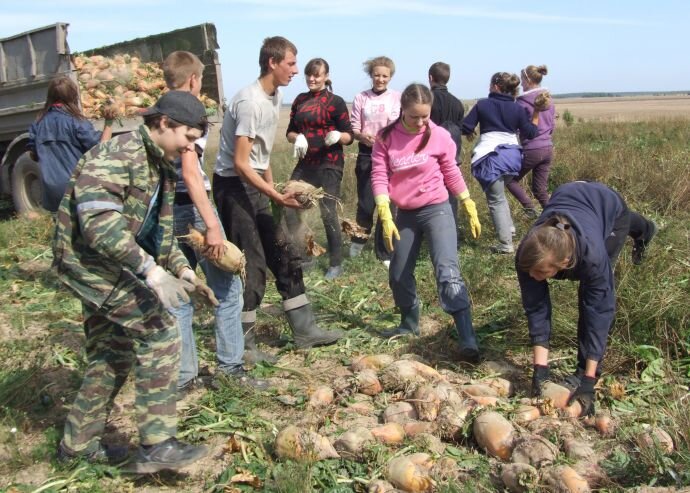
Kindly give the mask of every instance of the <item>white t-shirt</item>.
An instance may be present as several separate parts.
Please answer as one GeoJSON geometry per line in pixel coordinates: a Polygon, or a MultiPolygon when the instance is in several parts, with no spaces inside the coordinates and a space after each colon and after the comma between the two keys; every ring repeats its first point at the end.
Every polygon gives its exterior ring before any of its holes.
{"type": "Polygon", "coordinates": [[[239,91],[233,98],[225,115],[221,131],[219,150],[214,172],[223,177],[237,176],[234,167],[235,137],[244,136],[253,139],[253,143],[249,158],[251,167],[262,174],[269,166],[271,153],[277,129],[280,108],[282,100],[282,95],[278,89],[274,95],[268,95],[258,80],[239,91]]]}

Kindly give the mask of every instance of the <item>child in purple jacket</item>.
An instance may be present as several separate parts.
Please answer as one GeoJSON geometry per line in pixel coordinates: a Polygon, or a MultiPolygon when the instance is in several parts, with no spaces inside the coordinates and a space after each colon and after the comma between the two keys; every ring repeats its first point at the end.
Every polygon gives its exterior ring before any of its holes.
{"type": "MultiPolygon", "coordinates": [[[[555,109],[552,102],[547,109],[539,111],[538,130],[537,136],[530,139],[520,135],[523,149],[522,167],[518,175],[507,186],[508,190],[512,193],[521,204],[529,217],[537,217],[538,213],[532,201],[519,182],[525,175],[532,171],[532,179],[531,188],[535,197],[543,208],[548,203],[549,195],[547,190],[549,173],[553,157],[553,149],[552,136],[555,126],[555,109]]],[[[547,75],[547,69],[545,65],[539,66],[529,65],[521,71],[521,82],[524,93],[517,98],[517,103],[528,111],[530,118],[535,114],[535,98],[548,90],[540,86],[543,76],[547,75]]]]}
{"type": "Polygon", "coordinates": [[[465,118],[462,127],[462,135],[474,135],[475,126],[480,126],[480,138],[472,152],[472,174],[479,181],[486,196],[490,212],[499,243],[491,248],[493,252],[505,254],[514,252],[512,238],[515,231],[504,189],[514,176],[518,175],[522,165],[522,155],[517,133],[524,138],[534,138],[537,134],[537,126],[530,121],[527,111],[515,102],[515,97],[519,83],[518,75],[500,72],[493,75],[490,82],[490,93],[488,98],[480,99],[465,118]]]}

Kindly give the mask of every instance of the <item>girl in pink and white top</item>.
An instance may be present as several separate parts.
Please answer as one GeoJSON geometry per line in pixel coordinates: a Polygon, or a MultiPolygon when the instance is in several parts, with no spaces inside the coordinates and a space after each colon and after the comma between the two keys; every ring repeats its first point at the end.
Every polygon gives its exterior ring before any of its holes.
{"type": "Polygon", "coordinates": [[[469,297],[459,269],[455,223],[448,199],[450,192],[461,201],[468,216],[473,237],[478,237],[481,231],[476,209],[455,159],[456,145],[448,131],[430,121],[432,94],[425,85],[411,84],[403,92],[401,98],[401,114],[397,121],[383,129],[378,135],[373,147],[372,188],[387,248],[392,252],[389,280],[395,302],[401,313],[401,322],[399,326],[382,334],[387,337],[405,334],[419,335],[420,304],[416,292],[414,271],[423,238],[427,239],[442,308],[454,317],[460,341],[461,359],[477,361],[479,352],[472,324],[469,297]],[[389,206],[391,200],[399,209],[394,223],[389,206]]]}
{"type": "MultiPolygon", "coordinates": [[[[375,206],[371,189],[372,148],[376,140],[377,133],[386,126],[397,119],[400,113],[400,92],[388,89],[388,85],[395,72],[394,62],[389,57],[381,56],[365,61],[364,70],[372,79],[372,88],[356,95],[353,102],[351,117],[351,122],[355,138],[359,143],[359,151],[355,169],[358,198],[356,218],[357,224],[365,229],[369,235],[373,225],[373,216],[375,206]]],[[[381,232],[380,221],[378,221],[375,233],[375,252],[378,258],[388,265],[390,258],[390,254],[385,248],[381,232]]],[[[367,240],[353,238],[350,249],[350,257],[354,257],[360,254],[367,240]]]]}

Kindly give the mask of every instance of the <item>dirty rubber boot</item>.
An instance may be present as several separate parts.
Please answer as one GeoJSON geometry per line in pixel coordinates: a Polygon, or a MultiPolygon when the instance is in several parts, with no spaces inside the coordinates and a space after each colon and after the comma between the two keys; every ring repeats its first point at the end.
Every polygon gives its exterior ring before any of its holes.
{"type": "Polygon", "coordinates": [[[407,309],[401,309],[401,321],[399,326],[395,328],[381,332],[381,336],[388,338],[401,335],[409,335],[420,336],[419,322],[420,316],[420,305],[418,303],[407,309]]]}
{"type": "Polygon", "coordinates": [[[277,358],[270,354],[259,350],[256,344],[255,331],[255,322],[242,322],[242,326],[244,334],[244,351],[243,360],[248,365],[255,365],[261,362],[265,362],[273,365],[277,362],[277,358]]]}
{"type": "Polygon", "coordinates": [[[311,304],[308,303],[296,308],[284,311],[288,321],[292,330],[296,347],[300,349],[307,349],[316,346],[321,346],[333,344],[343,337],[344,333],[339,330],[335,330],[325,331],[318,327],[315,320],[311,304]]]}
{"type": "Polygon", "coordinates": [[[460,359],[472,363],[477,363],[479,360],[479,351],[475,333],[472,324],[471,315],[471,311],[469,308],[461,310],[453,314],[459,339],[460,353],[460,359]]]}

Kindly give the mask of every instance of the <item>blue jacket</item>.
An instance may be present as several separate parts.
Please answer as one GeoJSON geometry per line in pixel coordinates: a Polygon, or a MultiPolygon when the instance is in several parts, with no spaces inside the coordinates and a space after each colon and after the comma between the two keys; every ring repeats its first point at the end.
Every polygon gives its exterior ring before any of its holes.
{"type": "Polygon", "coordinates": [[[29,130],[29,141],[27,147],[37,155],[41,172],[43,187],[42,205],[47,211],[56,212],[76,164],[84,153],[99,143],[101,132],[96,131],[91,123],[87,120],[78,119],[58,107],[52,106],[41,120],[32,124],[29,130]]]}
{"type": "Polygon", "coordinates": [[[536,137],[538,130],[537,126],[531,123],[528,111],[523,107],[517,104],[512,96],[493,92],[487,98],[479,99],[463,120],[462,129],[463,135],[471,134],[477,125],[480,124],[480,133],[495,132],[519,133],[521,139],[530,139],[536,137]]]}
{"type": "MultiPolygon", "coordinates": [[[[615,220],[628,209],[619,194],[599,182],[572,182],[557,188],[533,228],[555,214],[563,215],[570,221],[576,244],[577,263],[574,268],[559,272],[554,278],[576,280],[580,282],[578,293],[579,315],[578,327],[583,331],[583,345],[580,349],[585,358],[600,361],[606,349],[607,338],[615,315],[615,296],[613,266],[604,241],[613,233],[615,220]]],[[[549,341],[551,332],[551,303],[547,281],[538,281],[516,268],[522,296],[523,307],[527,317],[530,336],[533,345],[549,341]]],[[[516,258],[520,253],[520,246],[516,258]]]]}

